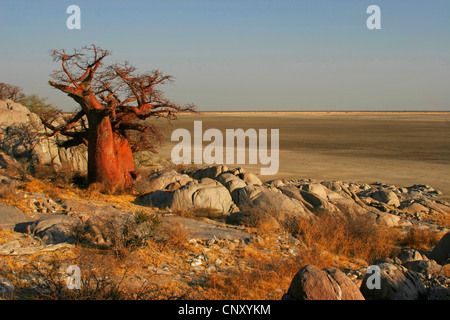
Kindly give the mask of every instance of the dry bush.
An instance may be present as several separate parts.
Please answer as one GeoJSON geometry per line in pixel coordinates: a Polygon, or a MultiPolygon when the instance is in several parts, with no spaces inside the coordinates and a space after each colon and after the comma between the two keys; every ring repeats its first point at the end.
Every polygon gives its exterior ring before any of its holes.
{"type": "MultiPolygon", "coordinates": [[[[305,265],[312,264],[321,269],[338,264],[342,256],[355,259],[357,258],[369,261],[384,257],[390,256],[395,248],[396,233],[378,226],[371,220],[364,217],[344,218],[321,216],[314,220],[287,219],[281,224],[284,228],[289,229],[304,243],[296,248],[296,255],[290,257],[282,256],[276,246],[276,242],[266,241],[261,245],[256,244],[247,246],[241,251],[239,259],[244,262],[244,266],[239,268],[239,271],[227,274],[215,274],[210,276],[202,294],[202,298],[209,299],[280,299],[289,286],[294,275],[305,265]]],[[[257,211],[255,222],[259,225],[264,215],[257,211]]],[[[267,236],[271,232],[265,232],[267,236]]],[[[240,263],[235,263],[240,267],[240,263]]]]}
{"type": "Polygon", "coordinates": [[[190,293],[192,290],[192,288],[186,284],[182,282],[176,281],[165,282],[167,283],[158,284],[145,282],[140,286],[136,289],[126,293],[128,297],[133,300],[181,300],[190,299],[190,293]]]}
{"type": "MultiPolygon", "coordinates": [[[[243,261],[245,261],[245,265],[239,268],[239,270],[231,273],[212,274],[208,279],[201,295],[201,299],[215,300],[219,299],[236,300],[264,300],[268,299],[275,300],[279,300],[290,284],[294,275],[301,267],[298,260],[293,257],[289,258],[276,255],[267,255],[259,251],[247,247],[242,254],[243,261]]],[[[237,263],[238,267],[242,264],[237,263]]]]}
{"type": "Polygon", "coordinates": [[[274,269],[269,271],[265,268],[244,271],[234,274],[227,275],[219,274],[215,274],[211,275],[206,284],[202,298],[209,300],[266,300],[264,299],[279,300],[281,297],[283,288],[288,287],[291,280],[294,275],[291,271],[287,275],[282,273],[281,270],[274,269]]]}
{"type": "Polygon", "coordinates": [[[75,185],[79,187],[87,187],[86,182],[86,178],[84,174],[73,170],[68,164],[65,164],[61,167],[54,167],[47,165],[35,165],[32,171],[32,176],[36,179],[50,183],[55,187],[64,188],[75,185]]]}
{"type": "Polygon", "coordinates": [[[73,199],[77,198],[114,203],[114,205],[133,210],[136,207],[133,205],[136,195],[132,193],[117,194],[109,193],[109,194],[97,184],[93,184],[87,189],[86,177],[77,172],[71,173],[70,184],[66,184],[64,179],[58,180],[58,178],[43,179],[39,179],[31,177],[26,181],[21,181],[14,187],[8,187],[0,188],[0,198],[2,198],[2,202],[10,203],[24,210],[21,206],[16,204],[24,200],[23,195],[17,193],[17,191],[24,190],[22,191],[33,193],[42,193],[46,196],[55,199],[73,199]]]}
{"type": "Polygon", "coordinates": [[[161,229],[160,235],[164,237],[164,244],[171,248],[178,249],[185,249],[188,243],[188,240],[191,236],[185,229],[180,222],[177,222],[172,224],[163,226],[161,229]]]}
{"type": "Polygon", "coordinates": [[[0,202],[11,206],[16,207],[21,210],[26,214],[31,215],[31,209],[28,201],[23,196],[18,193],[16,188],[15,187],[7,186],[9,187],[0,188],[0,202]]]}
{"type": "Polygon", "coordinates": [[[49,184],[44,182],[44,181],[38,179],[34,179],[24,184],[23,187],[24,191],[34,193],[47,193],[51,191],[53,187],[49,184]]]}
{"type": "Polygon", "coordinates": [[[117,188],[113,186],[109,186],[106,184],[99,182],[95,182],[89,184],[86,191],[90,194],[96,196],[100,194],[115,195],[123,194],[125,190],[121,188],[117,188]]]}
{"type": "MultiPolygon", "coordinates": [[[[36,165],[31,169],[32,176],[36,179],[43,181],[50,182],[54,179],[51,179],[57,174],[57,170],[51,166],[39,164],[36,165]]],[[[63,178],[65,179],[67,178],[67,174],[65,174],[63,178]]]]}
{"type": "Polygon", "coordinates": [[[444,227],[449,228],[450,228],[450,213],[445,213],[441,214],[429,215],[427,217],[427,220],[429,220],[432,222],[444,227]]]}
{"type": "Polygon", "coordinates": [[[25,282],[17,281],[17,285],[15,289],[15,299],[22,299],[45,300],[100,300],[110,299],[114,300],[122,298],[122,293],[121,289],[122,281],[111,273],[106,267],[105,261],[98,260],[94,265],[81,265],[79,260],[77,263],[81,270],[81,289],[70,290],[67,286],[67,280],[69,275],[66,272],[67,267],[74,262],[61,259],[53,259],[47,263],[39,262],[32,262],[24,266],[20,276],[30,279],[25,282]]]}
{"type": "Polygon", "coordinates": [[[190,211],[189,211],[182,209],[176,208],[172,210],[171,213],[172,214],[182,217],[190,217],[190,211]]]}
{"type": "Polygon", "coordinates": [[[32,179],[32,180],[23,184],[22,187],[24,191],[32,193],[42,193],[46,196],[55,199],[62,198],[63,193],[65,193],[69,188],[69,186],[63,186],[65,187],[57,186],[56,186],[51,183],[47,182],[37,179],[32,179]]]}
{"type": "Polygon", "coordinates": [[[20,273],[16,271],[15,291],[11,299],[78,300],[120,300],[131,299],[136,300],[145,299],[153,294],[154,287],[146,285],[146,283],[136,284],[135,280],[131,285],[129,280],[135,278],[129,276],[135,267],[132,263],[137,263],[132,259],[126,263],[122,260],[117,258],[110,252],[101,251],[89,249],[80,249],[76,258],[63,258],[56,256],[47,261],[32,262],[21,268],[20,273]],[[68,265],[76,265],[80,268],[81,274],[81,285],[80,289],[68,289],[67,284],[68,274],[66,273],[68,265]],[[28,279],[20,282],[19,278],[28,279]]]}
{"type": "Polygon", "coordinates": [[[260,229],[261,230],[270,231],[279,230],[280,226],[279,220],[283,225],[286,218],[284,215],[279,213],[275,208],[271,208],[263,210],[255,206],[247,206],[241,209],[242,214],[243,212],[242,224],[248,227],[260,229]]]}
{"type": "Polygon", "coordinates": [[[313,221],[303,220],[298,221],[298,229],[296,236],[309,247],[325,250],[331,253],[345,256],[351,258],[359,258],[370,262],[380,258],[385,258],[391,256],[396,248],[396,242],[398,238],[398,233],[392,229],[385,228],[378,225],[372,220],[366,216],[348,217],[335,217],[323,215],[313,221]]]}
{"type": "Polygon", "coordinates": [[[305,261],[301,255],[296,256],[292,255],[288,256],[282,254],[275,239],[278,234],[264,231],[262,243],[252,243],[237,250],[234,256],[234,265],[238,268],[228,272],[215,273],[209,276],[199,298],[213,300],[221,299],[242,300],[279,300],[286,291],[290,284],[295,274],[305,265],[305,261]]]}
{"type": "Polygon", "coordinates": [[[84,173],[72,170],[69,165],[64,165],[60,168],[56,168],[48,165],[36,165],[32,172],[33,178],[40,181],[45,184],[53,186],[48,188],[53,191],[58,188],[64,189],[69,188],[76,189],[84,192],[88,195],[94,196],[107,195],[120,195],[128,193],[133,190],[126,190],[122,188],[109,186],[101,182],[88,183],[87,175],[84,173]]]}
{"type": "Polygon", "coordinates": [[[30,166],[29,162],[24,159],[15,159],[18,160],[13,163],[9,164],[8,164],[5,170],[7,174],[20,180],[25,181],[28,179],[30,166]]]}
{"type": "Polygon", "coordinates": [[[127,273],[127,271],[120,268],[121,261],[107,252],[98,254],[96,251],[85,250],[80,252],[80,254],[75,264],[79,265],[81,272],[81,290],[71,290],[75,295],[73,299],[105,300],[112,299],[110,300],[126,299],[127,297],[125,293],[125,283],[124,283],[127,273]]]}
{"type": "Polygon", "coordinates": [[[421,250],[421,249],[428,250],[433,248],[437,243],[440,239],[442,235],[436,230],[427,228],[420,228],[413,225],[407,232],[399,241],[399,245],[406,247],[412,247],[421,250]]]}
{"type": "Polygon", "coordinates": [[[7,229],[0,229],[0,245],[2,245],[11,241],[14,239],[14,234],[15,234],[13,230],[7,229]]]}
{"type": "Polygon", "coordinates": [[[94,227],[101,229],[101,233],[102,237],[105,242],[103,245],[99,245],[95,238],[97,236],[92,229],[86,229],[84,225],[77,225],[72,230],[73,237],[77,243],[85,246],[98,248],[109,249],[114,253],[115,257],[122,259],[129,257],[130,253],[136,249],[146,246],[149,241],[155,238],[159,230],[161,223],[160,217],[156,214],[147,212],[143,210],[134,212],[133,216],[125,217],[114,217],[108,216],[98,220],[98,225],[94,227]]]}
{"type": "Polygon", "coordinates": [[[337,261],[336,255],[315,246],[311,248],[303,248],[301,249],[297,258],[298,262],[301,267],[308,265],[313,265],[321,269],[326,268],[332,266],[339,267],[339,263],[341,262],[342,258],[341,256],[337,261]]]}

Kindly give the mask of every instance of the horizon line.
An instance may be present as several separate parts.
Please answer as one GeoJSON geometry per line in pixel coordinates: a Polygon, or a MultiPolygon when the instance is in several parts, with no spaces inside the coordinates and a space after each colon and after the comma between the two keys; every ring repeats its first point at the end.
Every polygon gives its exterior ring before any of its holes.
{"type": "MultiPolygon", "coordinates": [[[[359,110],[353,111],[343,110],[335,111],[337,110],[329,111],[306,111],[308,110],[300,111],[254,111],[246,110],[244,111],[198,111],[195,113],[184,111],[178,112],[177,114],[189,115],[202,114],[258,114],[287,114],[300,113],[307,114],[305,113],[314,114],[343,114],[341,113],[350,114],[362,114],[360,113],[368,114],[372,113],[381,114],[450,114],[450,110],[446,111],[394,111],[390,110],[382,111],[372,111],[374,110],[367,111],[359,110]]],[[[63,114],[70,114],[75,113],[74,111],[62,111],[63,114]]]]}
{"type": "MultiPolygon", "coordinates": [[[[450,110],[446,111],[427,111],[423,110],[423,111],[418,110],[414,111],[399,111],[387,110],[383,111],[381,110],[377,111],[351,110],[353,111],[345,110],[338,110],[329,111],[325,110],[319,111],[310,111],[306,110],[302,111],[255,111],[245,110],[243,111],[198,111],[199,114],[206,113],[224,113],[228,114],[235,113],[233,114],[244,113],[265,113],[269,114],[274,113],[279,114],[302,113],[381,113],[385,114],[392,113],[398,113],[396,114],[402,113],[415,114],[413,113],[420,114],[430,113],[437,114],[450,114],[450,110]]],[[[179,114],[193,114],[190,112],[179,112],[179,114]]]]}

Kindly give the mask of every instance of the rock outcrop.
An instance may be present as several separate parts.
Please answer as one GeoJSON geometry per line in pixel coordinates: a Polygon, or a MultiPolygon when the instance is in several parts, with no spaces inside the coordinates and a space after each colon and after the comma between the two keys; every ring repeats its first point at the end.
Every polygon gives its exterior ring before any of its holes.
{"type": "Polygon", "coordinates": [[[284,300],[364,300],[363,296],[356,285],[342,272],[335,268],[327,268],[322,270],[312,265],[308,265],[304,267],[295,275],[287,292],[283,297],[284,300]]]}
{"type": "Polygon", "coordinates": [[[233,199],[241,211],[245,212],[251,209],[269,213],[275,216],[276,219],[281,221],[290,216],[296,216],[310,219],[311,213],[305,209],[301,202],[282,193],[282,192],[269,189],[262,186],[252,185],[248,185],[247,187],[241,188],[233,199]]]}
{"type": "Polygon", "coordinates": [[[0,229],[9,229],[14,230],[21,229],[21,225],[26,225],[33,220],[23,212],[17,208],[1,203],[0,204],[0,229]]]}
{"type": "Polygon", "coordinates": [[[232,210],[234,206],[231,196],[227,189],[221,183],[209,178],[204,178],[199,181],[195,180],[191,181],[177,189],[173,191],[165,191],[158,190],[145,195],[140,198],[139,202],[143,204],[163,209],[182,210],[189,210],[199,208],[205,208],[219,211],[225,214],[229,214],[232,210]]]}
{"type": "Polygon", "coordinates": [[[59,214],[50,215],[44,216],[35,221],[31,226],[30,229],[31,234],[41,237],[45,244],[56,244],[66,242],[71,243],[75,240],[73,231],[75,227],[82,222],[78,219],[71,216],[59,214]]]}
{"type": "Polygon", "coordinates": [[[148,193],[159,190],[164,190],[173,191],[193,180],[192,178],[185,174],[180,173],[172,169],[168,169],[166,170],[158,171],[150,174],[144,181],[139,181],[139,186],[140,192],[144,193],[148,193]]]}
{"type": "Polygon", "coordinates": [[[430,254],[430,258],[433,259],[438,263],[442,265],[449,263],[450,263],[450,232],[446,234],[445,234],[437,244],[434,248],[430,254]]]}
{"type": "Polygon", "coordinates": [[[31,112],[24,106],[11,100],[0,101],[0,139],[1,143],[0,148],[4,153],[16,159],[25,158],[26,161],[30,160],[35,164],[52,166],[58,168],[68,166],[72,171],[83,172],[87,172],[87,148],[83,146],[78,146],[69,148],[59,147],[68,139],[60,134],[52,137],[46,137],[48,130],[43,124],[39,116],[31,112]]]}
{"type": "Polygon", "coordinates": [[[367,283],[371,275],[367,273],[362,282],[360,290],[366,300],[423,300],[427,298],[427,292],[425,287],[417,273],[409,270],[402,266],[386,262],[377,264],[380,270],[379,277],[380,275],[380,288],[371,288],[367,283]]]}
{"type": "Polygon", "coordinates": [[[251,215],[258,211],[269,213],[278,223],[295,216],[308,219],[324,214],[338,216],[353,216],[364,215],[372,219],[381,225],[392,227],[404,227],[411,226],[413,221],[420,221],[422,211],[431,214],[438,214],[450,212],[450,204],[432,200],[439,192],[428,186],[415,185],[408,188],[399,188],[378,183],[371,185],[365,184],[347,183],[340,181],[284,180],[279,179],[263,183],[256,175],[246,172],[243,168],[229,169],[225,166],[219,165],[182,173],[171,170],[158,171],[150,175],[146,184],[151,192],[144,193],[139,199],[143,204],[163,209],[187,209],[212,207],[226,214],[239,210],[243,214],[251,215]],[[202,190],[207,185],[215,188],[202,190]],[[224,201],[223,206],[219,203],[224,201]]]}

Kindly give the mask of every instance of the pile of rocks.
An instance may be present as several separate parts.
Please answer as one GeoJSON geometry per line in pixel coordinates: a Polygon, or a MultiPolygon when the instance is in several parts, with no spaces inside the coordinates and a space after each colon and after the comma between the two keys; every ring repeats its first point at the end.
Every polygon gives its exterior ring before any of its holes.
{"type": "Polygon", "coordinates": [[[174,170],[162,170],[151,174],[148,178],[147,188],[137,200],[142,204],[162,209],[175,210],[180,209],[187,210],[195,208],[212,208],[220,211],[226,215],[244,214],[248,215],[257,210],[270,213],[278,223],[292,217],[298,217],[311,219],[320,214],[345,215],[350,214],[355,215],[366,214],[379,223],[392,227],[409,226],[422,219],[423,214],[437,215],[450,212],[450,203],[433,199],[441,193],[428,186],[416,185],[408,188],[385,185],[381,183],[365,184],[348,183],[340,181],[314,181],[310,179],[298,180],[279,179],[263,183],[257,176],[242,169],[229,169],[222,165],[205,168],[190,172],[178,172],[174,170]]]}
{"type": "Polygon", "coordinates": [[[133,213],[120,210],[113,206],[91,201],[85,202],[63,199],[54,199],[47,197],[43,194],[35,193],[27,193],[23,192],[24,199],[27,199],[31,210],[31,214],[27,215],[17,208],[4,204],[0,203],[0,229],[10,229],[18,232],[27,233],[38,237],[42,239],[44,245],[51,245],[63,243],[73,243],[75,240],[75,232],[77,228],[92,235],[93,240],[99,244],[104,242],[104,238],[110,225],[114,224],[118,227],[126,223],[126,221],[133,218],[133,213]]]}
{"type": "Polygon", "coordinates": [[[394,259],[376,261],[373,266],[377,267],[379,278],[378,287],[372,280],[375,273],[367,268],[342,272],[334,268],[327,268],[322,270],[312,265],[305,266],[295,275],[288,290],[282,299],[291,300],[401,300],[450,300],[450,278],[445,276],[443,272],[444,268],[449,267],[450,259],[450,233],[447,233],[431,252],[427,255],[414,249],[405,249],[394,259]],[[440,264],[436,262],[435,258],[439,260],[440,264]]]}

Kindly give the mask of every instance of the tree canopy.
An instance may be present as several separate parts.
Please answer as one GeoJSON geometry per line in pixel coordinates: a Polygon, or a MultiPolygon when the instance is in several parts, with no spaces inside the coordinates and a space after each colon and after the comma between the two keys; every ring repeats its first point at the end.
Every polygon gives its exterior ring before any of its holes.
{"type": "Polygon", "coordinates": [[[143,73],[139,73],[136,68],[127,62],[104,65],[104,60],[111,54],[108,50],[92,45],[68,52],[64,49],[51,51],[54,62],[58,62],[61,67],[52,74],[51,86],[65,93],[79,104],[80,109],[63,123],[54,123],[54,119],[42,118],[44,124],[52,130],[53,134],[60,134],[71,137],[66,146],[74,146],[82,143],[88,146],[88,173],[90,182],[100,181],[106,184],[119,184],[129,185],[129,175],[133,175],[134,168],[132,160],[132,151],[144,149],[156,152],[156,148],[162,137],[160,129],[147,120],[151,118],[160,118],[175,119],[178,112],[195,112],[195,106],[191,104],[182,106],[165,97],[160,89],[161,85],[173,82],[173,77],[156,70],[143,73]],[[120,175],[125,176],[125,184],[123,179],[120,175]]]}

